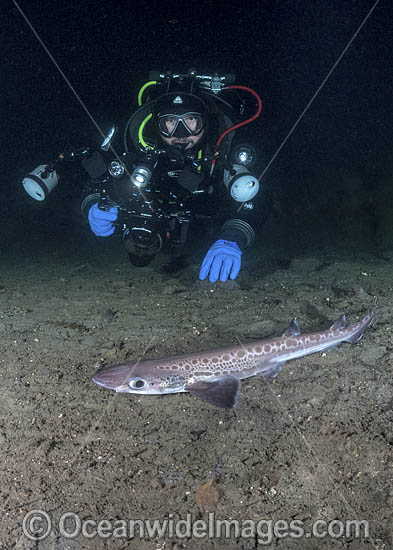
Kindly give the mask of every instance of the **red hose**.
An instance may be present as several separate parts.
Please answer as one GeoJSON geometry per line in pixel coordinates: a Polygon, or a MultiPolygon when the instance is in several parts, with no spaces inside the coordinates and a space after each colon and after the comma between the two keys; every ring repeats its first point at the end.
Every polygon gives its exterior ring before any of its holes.
{"type": "MultiPolygon", "coordinates": [[[[257,93],[249,87],[238,85],[229,86],[224,89],[238,89],[245,90],[252,94],[256,99],[258,103],[258,108],[256,113],[250,118],[235,125],[228,129],[223,132],[217,141],[216,146],[216,153],[220,145],[225,136],[236,129],[253,121],[258,118],[261,112],[262,108],[262,103],[261,99],[257,93]]],[[[215,158],[212,163],[215,164],[215,158]]]]}

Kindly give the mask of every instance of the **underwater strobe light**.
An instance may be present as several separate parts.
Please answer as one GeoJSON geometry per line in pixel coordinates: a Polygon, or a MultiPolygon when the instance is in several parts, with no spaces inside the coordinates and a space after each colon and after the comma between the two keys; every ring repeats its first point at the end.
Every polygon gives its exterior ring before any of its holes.
{"type": "Polygon", "coordinates": [[[21,183],[26,193],[35,200],[41,202],[47,199],[49,194],[56,186],[58,184],[59,178],[55,170],[48,170],[48,165],[39,165],[27,175],[23,179],[21,183]]]}
{"type": "Polygon", "coordinates": [[[245,166],[239,164],[234,166],[231,172],[227,170],[224,171],[224,183],[232,198],[237,202],[243,203],[252,200],[257,194],[259,190],[259,182],[257,178],[249,172],[245,166]]]}

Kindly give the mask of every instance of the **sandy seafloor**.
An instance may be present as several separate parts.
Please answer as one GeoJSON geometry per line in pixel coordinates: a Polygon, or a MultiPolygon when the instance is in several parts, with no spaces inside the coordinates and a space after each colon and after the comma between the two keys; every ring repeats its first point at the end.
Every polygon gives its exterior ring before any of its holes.
{"type": "Polygon", "coordinates": [[[244,257],[242,275],[231,285],[213,285],[196,281],[200,255],[186,268],[168,275],[161,270],[165,257],[157,258],[150,268],[138,269],[130,267],[121,246],[91,240],[84,244],[75,240],[68,244],[65,236],[63,243],[23,241],[3,251],[0,285],[1,354],[0,447],[2,468],[0,473],[1,509],[0,548],[9,549],[200,549],[252,549],[262,547],[256,537],[206,538],[89,539],[61,537],[56,521],[66,512],[75,512],[83,522],[88,519],[162,519],[166,517],[204,519],[209,509],[217,519],[303,521],[307,531],[314,520],[368,520],[371,538],[273,538],[269,548],[392,549],[393,461],[392,305],[393,255],[345,250],[284,254],[262,244],[244,257]],[[358,345],[345,344],[326,354],[317,354],[287,363],[273,384],[255,376],[244,383],[239,403],[234,412],[214,408],[185,393],[161,397],[118,394],[98,387],[90,380],[97,367],[143,356],[150,358],[210,349],[281,334],[294,316],[305,332],[326,328],[343,312],[353,323],[368,312],[376,296],[378,300],[376,320],[358,345]],[[22,519],[32,509],[42,509],[51,515],[55,527],[43,542],[30,542],[22,533],[22,519]],[[211,504],[204,504],[201,487],[210,482],[211,504]]]}

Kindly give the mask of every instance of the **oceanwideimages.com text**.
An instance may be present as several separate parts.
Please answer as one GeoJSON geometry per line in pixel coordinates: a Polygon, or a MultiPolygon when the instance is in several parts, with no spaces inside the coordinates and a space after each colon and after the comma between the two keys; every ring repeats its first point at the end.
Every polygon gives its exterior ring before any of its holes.
{"type": "Polygon", "coordinates": [[[53,531],[67,539],[75,539],[79,538],[90,539],[121,539],[126,540],[141,539],[227,539],[252,538],[257,540],[259,545],[270,545],[274,539],[289,538],[296,539],[309,538],[322,539],[326,538],[337,539],[369,539],[369,525],[367,520],[348,519],[343,521],[336,519],[329,521],[320,519],[313,522],[310,528],[306,529],[303,521],[299,520],[288,521],[283,519],[276,520],[264,519],[257,520],[247,519],[221,519],[216,517],[215,513],[209,513],[206,519],[197,519],[190,513],[183,518],[170,514],[162,519],[105,519],[81,518],[79,514],[72,512],[67,512],[63,514],[56,520],[43,510],[32,510],[25,515],[23,522],[23,533],[30,540],[37,541],[46,539],[53,531]]]}

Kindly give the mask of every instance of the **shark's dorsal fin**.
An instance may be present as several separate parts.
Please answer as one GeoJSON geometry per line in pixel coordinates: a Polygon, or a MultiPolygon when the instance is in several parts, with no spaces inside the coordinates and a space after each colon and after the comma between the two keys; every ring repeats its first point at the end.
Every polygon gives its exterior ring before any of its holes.
{"type": "Polygon", "coordinates": [[[299,336],[301,333],[299,325],[296,320],[297,319],[293,319],[288,327],[282,335],[284,337],[288,337],[299,336]]]}
{"type": "Polygon", "coordinates": [[[331,325],[330,329],[341,329],[346,328],[347,325],[346,318],[345,314],[343,314],[331,325]]]}

